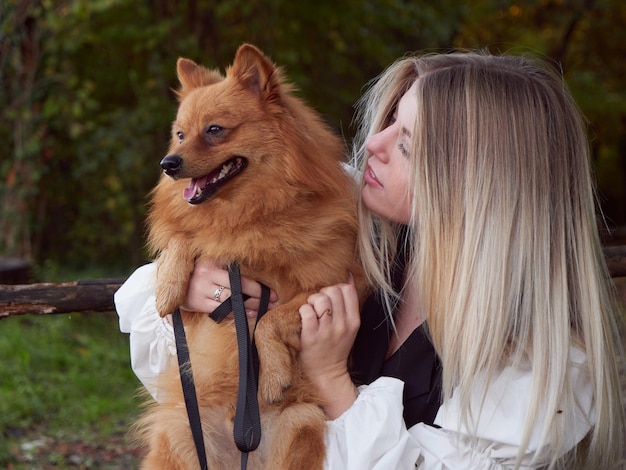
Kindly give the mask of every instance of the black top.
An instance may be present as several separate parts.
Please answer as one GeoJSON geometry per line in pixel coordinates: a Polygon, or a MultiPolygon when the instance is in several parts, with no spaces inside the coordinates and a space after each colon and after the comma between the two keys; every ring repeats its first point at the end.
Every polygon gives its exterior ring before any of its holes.
{"type": "MultiPolygon", "coordinates": [[[[358,384],[369,384],[381,376],[393,377],[403,380],[405,384],[403,397],[405,425],[409,428],[420,421],[432,425],[441,403],[441,364],[423,324],[416,328],[396,352],[390,357],[385,359],[388,350],[391,334],[394,334],[390,323],[386,317],[380,295],[377,291],[366,300],[361,312],[361,325],[353,347],[350,367],[353,380],[358,384]]],[[[397,267],[393,283],[401,281],[404,267],[402,262],[397,267]]]]}

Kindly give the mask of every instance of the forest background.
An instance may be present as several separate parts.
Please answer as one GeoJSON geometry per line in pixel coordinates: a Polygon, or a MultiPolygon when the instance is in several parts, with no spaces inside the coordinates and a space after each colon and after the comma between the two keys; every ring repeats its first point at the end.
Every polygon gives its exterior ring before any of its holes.
{"type": "MultiPolygon", "coordinates": [[[[300,93],[350,145],[353,108],[366,83],[397,58],[411,51],[443,52],[461,47],[544,57],[561,70],[588,123],[600,201],[604,215],[598,218],[605,244],[626,244],[626,2],[619,0],[318,0],[314,2],[285,0],[0,0],[0,224],[0,256],[25,259],[33,266],[33,281],[59,281],[90,277],[124,277],[148,259],[145,249],[145,218],[149,192],[160,175],[159,162],[166,152],[177,101],[172,90],[177,87],[174,64],[181,55],[209,67],[222,69],[229,64],[242,41],[254,43],[283,68],[300,93]]],[[[58,315],[47,318],[12,318],[1,322],[0,328],[0,411],[0,468],[128,468],[134,466],[140,450],[130,447],[124,433],[140,409],[135,394],[138,384],[129,367],[127,338],[119,333],[114,312],[108,314],[58,315]]]]}
{"type": "Polygon", "coordinates": [[[244,41],[254,43],[283,68],[305,97],[350,144],[353,107],[365,84],[398,57],[412,50],[445,51],[455,48],[479,48],[544,57],[562,69],[566,81],[589,122],[600,200],[608,227],[619,235],[626,224],[626,86],[626,3],[618,0],[471,0],[413,1],[391,0],[346,0],[303,2],[280,0],[143,0],[1,0],[0,5],[0,141],[4,150],[0,163],[0,256],[17,256],[49,270],[94,266],[126,272],[144,261],[146,196],[160,175],[159,161],[165,155],[176,104],[172,89],[176,87],[175,62],[180,55],[220,70],[231,63],[236,48],[244,41]]]}

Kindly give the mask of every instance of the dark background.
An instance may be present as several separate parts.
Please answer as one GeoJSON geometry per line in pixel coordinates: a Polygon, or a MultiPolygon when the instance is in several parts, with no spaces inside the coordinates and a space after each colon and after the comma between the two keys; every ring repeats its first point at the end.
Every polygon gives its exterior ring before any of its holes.
{"type": "Polygon", "coordinates": [[[479,48],[544,57],[558,65],[589,122],[599,199],[606,218],[599,218],[606,244],[623,243],[626,223],[626,93],[622,79],[626,74],[626,2],[617,0],[531,1],[463,0],[419,1],[383,0],[319,0],[312,2],[241,0],[143,0],[1,0],[0,11],[0,256],[16,256],[32,262],[38,273],[97,267],[100,271],[127,273],[145,260],[144,241],[147,194],[159,176],[159,161],[165,155],[176,104],[171,88],[176,87],[175,62],[180,55],[222,69],[231,63],[236,48],[243,42],[252,42],[286,69],[287,76],[297,85],[301,93],[350,144],[353,107],[365,84],[398,57],[412,50],[445,51],[454,48],[479,48]]]}

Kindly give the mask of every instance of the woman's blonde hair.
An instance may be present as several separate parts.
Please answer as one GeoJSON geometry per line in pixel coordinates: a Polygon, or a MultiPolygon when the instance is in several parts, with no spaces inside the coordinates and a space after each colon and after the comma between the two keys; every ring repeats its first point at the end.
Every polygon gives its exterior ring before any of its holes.
{"type": "Polygon", "coordinates": [[[360,126],[354,153],[364,169],[368,155],[365,148],[367,137],[385,127],[400,97],[416,82],[417,118],[413,134],[409,181],[412,203],[411,220],[407,231],[361,206],[361,250],[370,279],[382,287],[390,311],[401,296],[389,283],[397,248],[402,243],[410,254],[404,288],[416,289],[434,346],[443,361],[443,400],[456,396],[465,411],[462,420],[470,429],[477,417],[470,412],[470,397],[478,377],[494,377],[503,367],[527,364],[532,368],[533,388],[519,459],[528,445],[532,429],[539,429],[540,453],[548,452],[551,466],[571,465],[572,456],[592,468],[609,468],[617,462],[623,443],[623,412],[615,358],[617,343],[611,285],[599,242],[585,123],[561,77],[541,62],[514,56],[495,56],[482,53],[457,53],[401,58],[375,80],[359,103],[357,117],[360,126]],[[574,385],[568,373],[572,348],[584,351],[593,393],[596,418],[584,455],[569,452],[572,422],[563,411],[576,409],[574,385]]]}

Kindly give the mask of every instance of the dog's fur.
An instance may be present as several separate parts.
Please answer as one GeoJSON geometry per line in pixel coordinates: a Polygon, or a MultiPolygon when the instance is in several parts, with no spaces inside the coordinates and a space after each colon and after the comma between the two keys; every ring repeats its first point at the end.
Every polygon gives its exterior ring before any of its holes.
{"type": "MultiPolygon", "coordinates": [[[[360,287],[365,285],[356,250],[357,224],[354,181],[339,164],[345,155],[343,145],[315,112],[293,95],[291,86],[284,82],[281,70],[252,45],[242,45],[225,77],[183,58],[177,64],[180,106],[172,131],[172,142],[163,168],[174,177],[163,176],[154,191],[149,219],[149,244],[158,256],[157,287],[157,309],[162,316],[170,313],[185,301],[190,276],[196,260],[203,257],[225,265],[237,260],[243,274],[275,289],[280,303],[260,320],[255,335],[260,358],[259,397],[263,435],[259,448],[250,454],[249,468],[314,469],[323,467],[325,417],[320,404],[298,362],[301,324],[298,310],[310,294],[322,287],[346,281],[351,271],[360,287]],[[205,187],[203,176],[213,172],[234,157],[247,159],[247,166],[201,202],[187,200],[196,193],[194,184],[205,187]]],[[[232,433],[238,382],[238,365],[236,339],[232,319],[216,325],[207,315],[183,313],[202,421],[209,468],[238,468],[240,455],[233,442],[232,433]]],[[[159,403],[153,405],[140,424],[149,449],[142,468],[157,469],[196,469],[198,462],[185,409],[177,370],[170,370],[160,378],[159,403]]]]}

